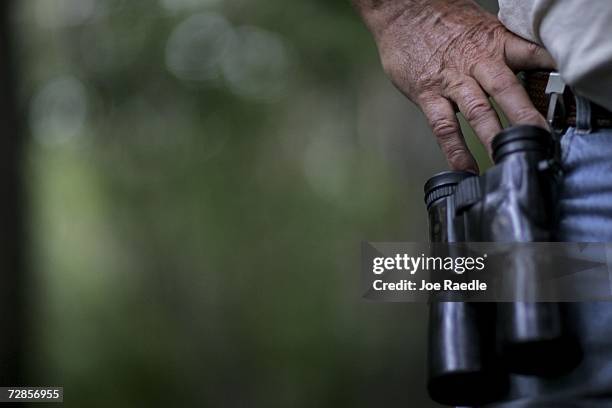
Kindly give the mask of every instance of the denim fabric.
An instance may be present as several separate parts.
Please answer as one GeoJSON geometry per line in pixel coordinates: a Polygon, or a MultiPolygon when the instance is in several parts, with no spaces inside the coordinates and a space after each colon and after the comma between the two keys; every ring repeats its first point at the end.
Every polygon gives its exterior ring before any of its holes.
{"type": "Polygon", "coordinates": [[[560,209],[560,220],[558,234],[559,240],[566,241],[595,242],[612,242],[612,129],[602,129],[588,133],[572,127],[563,137],[561,141],[562,149],[562,164],[564,172],[564,178],[561,189],[560,209]]]}
{"type": "MultiPolygon", "coordinates": [[[[592,129],[590,118],[590,105],[581,99],[578,103],[577,127],[569,129],[561,139],[563,178],[558,210],[560,217],[557,234],[558,241],[591,242],[612,242],[612,129],[592,129]]],[[[509,402],[493,405],[497,407],[519,408],[595,407],[612,407],[612,302],[585,302],[563,304],[569,329],[578,339],[584,354],[580,364],[568,374],[554,378],[543,378],[513,375],[514,398],[509,402]]]]}

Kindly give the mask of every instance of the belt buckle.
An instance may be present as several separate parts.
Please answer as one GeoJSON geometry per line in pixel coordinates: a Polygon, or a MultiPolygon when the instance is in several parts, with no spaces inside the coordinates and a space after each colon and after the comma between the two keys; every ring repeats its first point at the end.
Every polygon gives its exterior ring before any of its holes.
{"type": "Polygon", "coordinates": [[[550,72],[545,92],[549,99],[547,114],[546,118],[551,130],[553,143],[553,159],[549,161],[545,167],[551,169],[557,178],[561,178],[561,151],[560,140],[562,135],[566,129],[567,125],[567,112],[564,99],[564,94],[566,85],[558,72],[550,72]]]}
{"type": "Polygon", "coordinates": [[[566,86],[559,73],[557,72],[550,72],[545,92],[549,99],[548,109],[546,118],[549,125],[554,132],[558,134],[562,133],[565,129],[566,125],[566,109],[563,96],[566,86]]]}

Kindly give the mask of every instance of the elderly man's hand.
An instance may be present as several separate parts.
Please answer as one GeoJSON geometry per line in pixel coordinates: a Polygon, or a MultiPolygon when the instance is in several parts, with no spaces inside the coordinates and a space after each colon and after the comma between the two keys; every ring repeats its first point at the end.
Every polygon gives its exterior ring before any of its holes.
{"type": "Polygon", "coordinates": [[[482,9],[473,0],[354,0],[376,40],[384,69],[395,85],[424,112],[452,169],[478,171],[476,163],[466,146],[455,113],[457,108],[466,118],[483,144],[490,150],[491,139],[502,129],[499,120],[487,97],[492,96],[512,124],[529,124],[546,127],[546,122],[534,107],[513,71],[554,67],[554,61],[543,48],[520,38],[506,30],[493,15],[482,9]]]}

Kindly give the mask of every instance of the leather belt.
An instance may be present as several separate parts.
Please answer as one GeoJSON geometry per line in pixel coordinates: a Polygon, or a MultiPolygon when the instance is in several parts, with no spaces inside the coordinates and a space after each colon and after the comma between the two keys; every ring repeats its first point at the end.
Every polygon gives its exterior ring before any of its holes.
{"type": "MultiPolygon", "coordinates": [[[[549,72],[543,71],[533,71],[523,73],[522,77],[523,83],[536,109],[545,117],[547,116],[548,102],[548,97],[545,92],[549,76],[549,72]]],[[[604,108],[591,102],[591,109],[592,113],[591,120],[592,127],[603,128],[607,128],[612,127],[612,113],[604,108]]],[[[576,127],[576,100],[570,88],[566,87],[563,96],[566,109],[565,122],[567,126],[576,127]]]]}

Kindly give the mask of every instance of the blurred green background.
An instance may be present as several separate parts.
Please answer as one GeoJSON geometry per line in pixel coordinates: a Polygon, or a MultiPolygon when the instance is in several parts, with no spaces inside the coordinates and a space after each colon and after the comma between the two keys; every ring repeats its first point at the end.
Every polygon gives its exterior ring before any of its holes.
{"type": "Polygon", "coordinates": [[[19,102],[28,122],[24,172],[28,201],[28,262],[33,284],[28,310],[27,377],[32,384],[64,385],[67,406],[344,407],[432,407],[424,391],[427,305],[367,303],[359,298],[359,254],[361,241],[427,240],[422,188],[425,179],[446,167],[422,115],[388,83],[379,65],[375,45],[347,0],[266,0],[24,0],[15,3],[19,102]]]}

